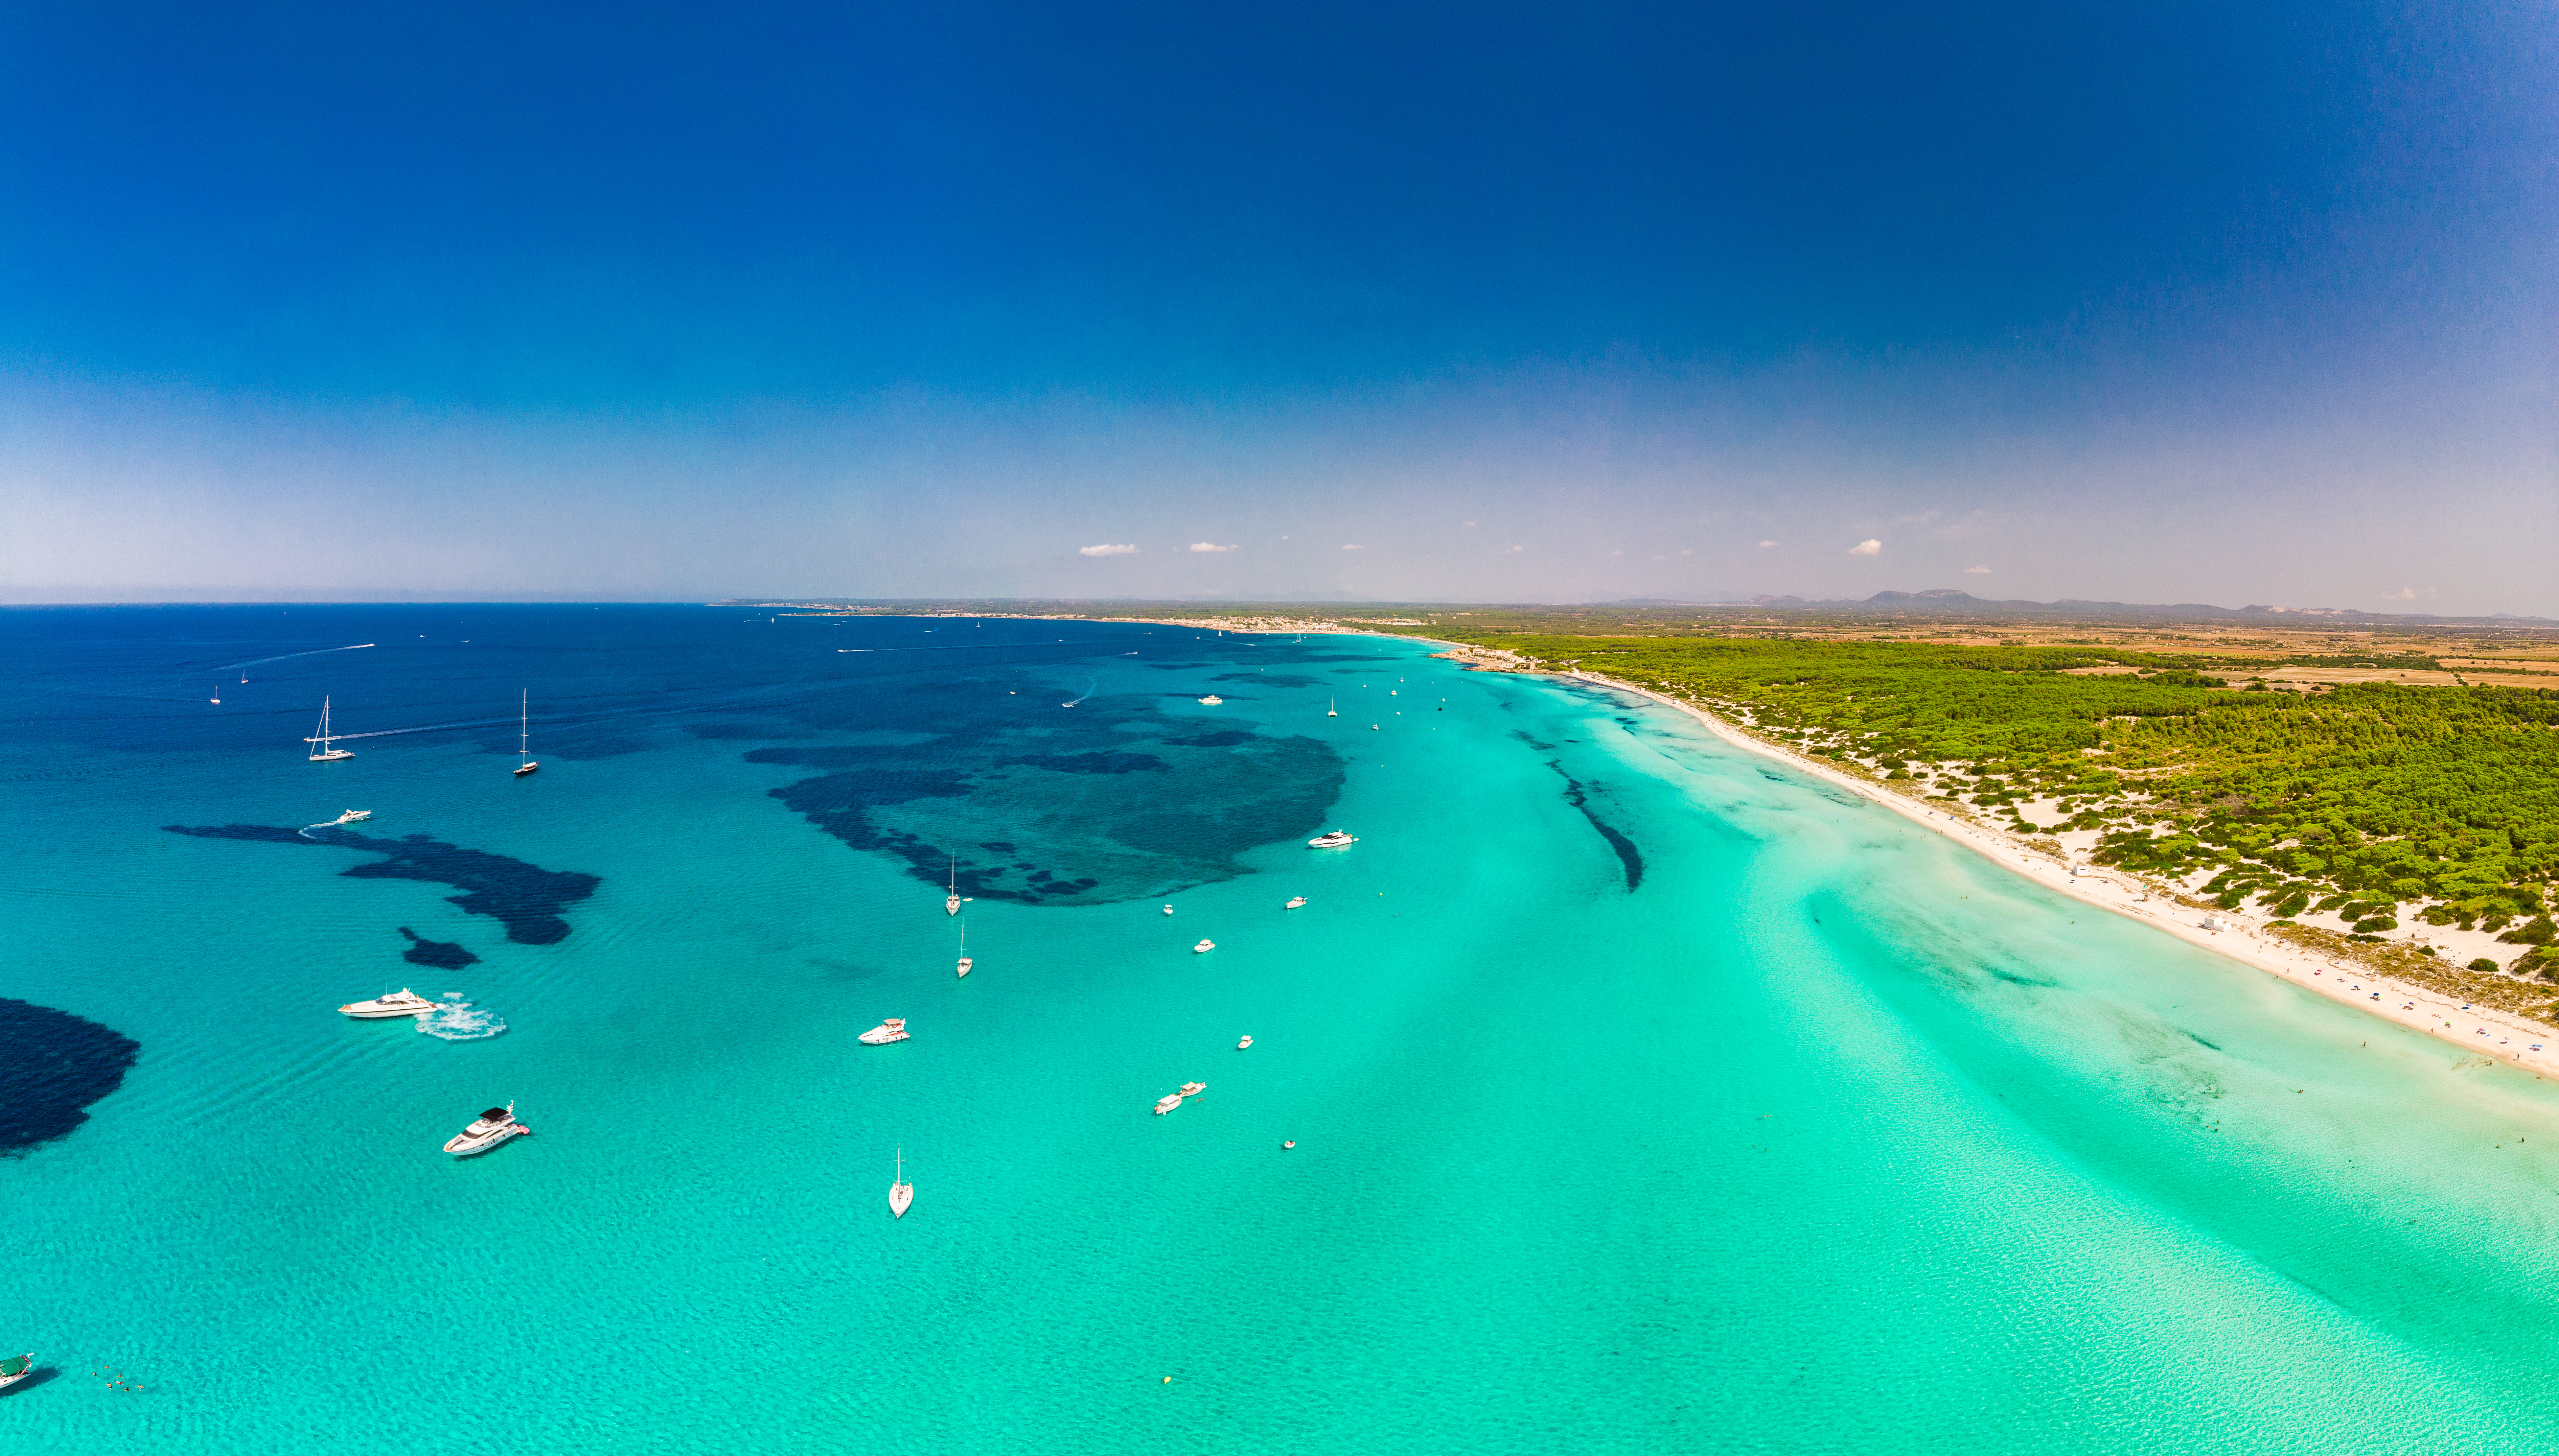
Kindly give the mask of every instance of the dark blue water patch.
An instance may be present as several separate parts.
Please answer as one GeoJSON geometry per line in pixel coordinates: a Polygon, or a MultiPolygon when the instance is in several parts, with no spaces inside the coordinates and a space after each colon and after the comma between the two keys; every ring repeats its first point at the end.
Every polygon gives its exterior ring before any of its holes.
{"type": "Polygon", "coordinates": [[[1553,751],[1557,745],[1540,740],[1524,730],[1513,729],[1511,733],[1512,737],[1532,748],[1541,751],[1553,751]]]}
{"type": "Polygon", "coordinates": [[[1032,755],[1015,757],[1002,761],[1008,764],[1070,774],[1125,774],[1138,772],[1166,772],[1170,766],[1158,756],[1144,753],[1097,751],[1070,755],[1032,755]]]}
{"type": "Polygon", "coordinates": [[[1168,738],[1162,741],[1168,745],[1180,747],[1209,748],[1233,747],[1252,742],[1259,735],[1247,730],[1219,730],[1199,735],[1168,738]]]}
{"type": "Polygon", "coordinates": [[[22,1156],[33,1147],[67,1136],[87,1119],[86,1107],[117,1090],[138,1056],[140,1045],[107,1027],[62,1011],[15,999],[0,999],[0,1156],[22,1156]]]}
{"type": "Polygon", "coordinates": [[[1550,761],[1548,765],[1566,779],[1568,801],[1580,810],[1609,845],[1620,861],[1627,889],[1630,893],[1639,888],[1645,871],[1644,861],[1637,845],[1626,835],[1598,816],[1588,805],[1586,788],[1563,769],[1559,761],[1550,761]]]}
{"type": "Polygon", "coordinates": [[[743,757],[748,762],[840,771],[876,765],[883,767],[902,764],[911,760],[912,754],[904,748],[873,746],[812,746],[803,748],[761,748],[748,751],[743,757]]]}
{"type": "Polygon", "coordinates": [[[2059,987],[2059,982],[2006,970],[1994,965],[1985,965],[1984,970],[1994,978],[2007,983],[2026,987],[2049,989],[2059,987]]]}
{"type": "Polygon", "coordinates": [[[478,962],[480,957],[458,943],[442,943],[423,939],[407,927],[398,927],[398,933],[410,941],[410,948],[403,952],[403,959],[415,964],[440,969],[460,969],[478,962]]]}
{"type": "Polygon", "coordinates": [[[381,839],[333,827],[314,837],[292,828],[258,825],[190,826],[163,825],[168,832],[208,838],[352,849],[381,857],[341,872],[349,878],[412,880],[450,885],[466,892],[446,899],[466,912],[500,920],[510,942],[550,946],[566,939],[571,930],[562,913],[567,906],[590,898],[601,879],[581,872],[551,871],[508,856],[461,847],[420,834],[381,839]]]}

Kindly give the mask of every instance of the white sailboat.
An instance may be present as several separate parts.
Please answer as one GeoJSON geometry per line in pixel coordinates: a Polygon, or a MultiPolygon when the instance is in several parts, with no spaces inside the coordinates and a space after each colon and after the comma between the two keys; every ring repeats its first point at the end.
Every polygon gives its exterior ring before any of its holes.
{"type": "Polygon", "coordinates": [[[355,757],[351,751],[336,749],[331,745],[330,700],[325,694],[323,713],[315,736],[306,738],[306,743],[316,745],[308,757],[311,762],[343,760],[355,757]]]}
{"type": "Polygon", "coordinates": [[[960,951],[957,967],[957,977],[964,978],[970,974],[974,966],[974,960],[966,953],[965,933],[965,921],[961,929],[960,951]]]}
{"type": "Polygon", "coordinates": [[[913,1185],[902,1177],[902,1146],[897,1152],[897,1162],[892,1185],[888,1193],[888,1200],[894,1218],[902,1218],[911,1205],[913,1198],[913,1185]]]}
{"type": "Polygon", "coordinates": [[[537,771],[540,765],[528,758],[528,689],[520,700],[520,767],[512,773],[517,777],[522,777],[537,771]]]}
{"type": "Polygon", "coordinates": [[[1337,702],[1329,699],[1327,717],[1338,717],[1337,702]]]}
{"type": "Polygon", "coordinates": [[[964,901],[956,892],[956,854],[952,856],[950,890],[946,900],[946,915],[957,916],[964,901]]]}

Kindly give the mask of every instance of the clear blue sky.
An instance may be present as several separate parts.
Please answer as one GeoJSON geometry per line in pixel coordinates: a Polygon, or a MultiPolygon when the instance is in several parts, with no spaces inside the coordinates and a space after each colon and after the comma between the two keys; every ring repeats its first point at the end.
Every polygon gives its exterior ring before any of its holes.
{"type": "Polygon", "coordinates": [[[2559,614],[2552,328],[2559,320],[2559,25],[2546,5],[2169,4],[2132,5],[1224,6],[10,6],[0,32],[0,597],[1285,594],[1530,599],[1963,586],[1987,594],[2559,614]]]}

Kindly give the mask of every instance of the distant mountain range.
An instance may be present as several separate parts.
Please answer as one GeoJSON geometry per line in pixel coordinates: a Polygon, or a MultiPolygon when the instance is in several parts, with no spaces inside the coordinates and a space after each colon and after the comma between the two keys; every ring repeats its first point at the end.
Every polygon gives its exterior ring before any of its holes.
{"type": "Polygon", "coordinates": [[[2134,604],[2066,599],[2052,602],[1981,599],[1959,589],[1935,589],[1918,592],[1882,591],[1864,599],[1808,599],[1791,595],[1727,596],[1698,599],[1636,598],[1593,604],[1619,607],[1753,606],[1782,611],[1944,616],[2080,617],[2095,619],[2143,618],[2244,622],[2283,626],[2288,618],[2322,622],[2464,623],[2533,626],[2559,625],[2551,619],[2500,614],[2481,617],[2454,617],[2366,612],[2355,609],[2251,605],[2235,609],[2208,604],[2134,604]]]}

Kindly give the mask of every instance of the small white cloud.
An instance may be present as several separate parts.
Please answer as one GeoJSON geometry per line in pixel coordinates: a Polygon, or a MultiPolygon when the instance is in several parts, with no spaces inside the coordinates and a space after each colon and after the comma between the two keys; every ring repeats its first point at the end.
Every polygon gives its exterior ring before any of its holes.
{"type": "Polygon", "coordinates": [[[1134,554],[1139,550],[1135,544],[1097,544],[1080,547],[1079,554],[1095,557],[1134,554]]]}
{"type": "Polygon", "coordinates": [[[2418,593],[2412,588],[2404,586],[2396,593],[2383,593],[2380,600],[2391,601],[2413,601],[2417,599],[2418,593]]]}
{"type": "Polygon", "coordinates": [[[1757,543],[1758,547],[1763,548],[1767,548],[1776,546],[1781,543],[1775,540],[1767,540],[1763,539],[1757,543]]]}
{"type": "Polygon", "coordinates": [[[1187,550],[1196,553],[1220,553],[1233,552],[1239,548],[1233,544],[1218,544],[1205,541],[1191,543],[1187,550]]]}
{"type": "Polygon", "coordinates": [[[1964,574],[1991,574],[1991,568],[1985,565],[1976,565],[1964,569],[1964,574]]]}
{"type": "Polygon", "coordinates": [[[1848,554],[1871,556],[1879,554],[1882,549],[1882,542],[1876,538],[1870,538],[1848,549],[1848,554]]]}
{"type": "Polygon", "coordinates": [[[1524,552],[1524,546],[1516,544],[1507,549],[1506,553],[1517,553],[1524,552]]]}
{"type": "Polygon", "coordinates": [[[1347,551],[1357,551],[1367,549],[1364,545],[1353,543],[1346,543],[1340,549],[1347,551]]]}

